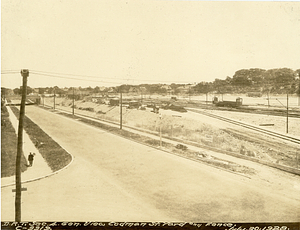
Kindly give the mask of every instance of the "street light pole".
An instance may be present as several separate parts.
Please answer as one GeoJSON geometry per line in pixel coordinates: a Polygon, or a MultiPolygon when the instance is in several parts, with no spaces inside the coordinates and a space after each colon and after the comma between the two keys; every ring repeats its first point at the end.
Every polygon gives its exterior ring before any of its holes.
{"type": "Polygon", "coordinates": [[[18,130],[18,141],[17,146],[16,167],[16,186],[15,207],[15,221],[17,222],[21,222],[21,158],[23,147],[23,127],[25,112],[25,106],[27,87],[27,78],[29,75],[29,71],[26,69],[22,69],[21,72],[22,78],[23,76],[22,95],[20,109],[19,123],[18,130]]]}

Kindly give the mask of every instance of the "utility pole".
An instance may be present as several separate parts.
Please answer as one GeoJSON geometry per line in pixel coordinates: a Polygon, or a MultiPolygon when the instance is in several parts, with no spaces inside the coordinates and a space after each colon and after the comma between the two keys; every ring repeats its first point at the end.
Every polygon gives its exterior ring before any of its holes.
{"type": "Polygon", "coordinates": [[[122,131],[122,91],[120,86],[120,128],[122,131]]]}
{"type": "Polygon", "coordinates": [[[72,114],[74,117],[74,110],[75,104],[74,103],[75,97],[74,90],[74,86],[73,89],[73,96],[72,105],[73,103],[72,108],[72,114]]]}
{"type": "Polygon", "coordinates": [[[288,133],[288,123],[289,109],[289,96],[287,91],[287,108],[286,106],[287,110],[287,114],[286,127],[286,133],[288,133]]]}
{"type": "Polygon", "coordinates": [[[5,103],[6,100],[6,88],[4,88],[3,93],[3,99],[5,103]]]}
{"type": "Polygon", "coordinates": [[[289,110],[288,105],[288,92],[287,95],[287,105],[285,106],[282,102],[281,104],[281,100],[280,102],[276,97],[276,99],[282,106],[286,107],[287,112],[286,115],[287,113],[286,126],[286,133],[288,133],[288,120],[289,112],[288,108],[289,110]]]}
{"type": "Polygon", "coordinates": [[[298,154],[298,150],[296,150],[296,167],[298,170],[299,166],[298,154]]]}
{"type": "Polygon", "coordinates": [[[162,126],[162,115],[160,112],[159,116],[160,120],[160,148],[162,148],[162,134],[161,130],[162,126]]]}
{"type": "Polygon", "coordinates": [[[56,96],[55,87],[54,90],[54,103],[53,108],[55,111],[55,100],[56,96]]]}
{"type": "Polygon", "coordinates": [[[15,221],[17,222],[21,222],[21,159],[23,147],[23,127],[25,112],[25,105],[27,89],[27,78],[29,75],[29,71],[26,69],[22,69],[21,72],[22,78],[23,76],[22,94],[20,110],[19,122],[18,131],[17,155],[16,158],[16,186],[15,207],[15,221]]]}

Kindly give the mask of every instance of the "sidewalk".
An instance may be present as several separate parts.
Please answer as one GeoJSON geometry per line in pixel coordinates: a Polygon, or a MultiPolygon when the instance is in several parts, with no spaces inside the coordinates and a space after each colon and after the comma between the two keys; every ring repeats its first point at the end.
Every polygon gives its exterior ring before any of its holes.
{"type": "MultiPolygon", "coordinates": [[[[25,158],[27,159],[30,152],[35,153],[34,159],[32,167],[28,167],[26,171],[21,174],[21,179],[22,183],[42,178],[52,173],[52,171],[38,150],[30,139],[27,133],[23,130],[23,150],[25,158]]],[[[14,114],[9,106],[7,106],[7,109],[9,113],[9,117],[12,124],[17,134],[18,126],[18,120],[14,114]]],[[[7,186],[14,185],[15,183],[15,176],[10,176],[12,177],[7,177],[1,178],[1,187],[5,187],[7,186]]]]}

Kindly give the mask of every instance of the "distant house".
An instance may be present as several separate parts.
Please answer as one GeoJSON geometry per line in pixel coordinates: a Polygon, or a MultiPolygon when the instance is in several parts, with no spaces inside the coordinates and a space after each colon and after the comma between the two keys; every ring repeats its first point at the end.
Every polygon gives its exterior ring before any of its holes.
{"type": "Polygon", "coordinates": [[[79,100],[83,99],[84,95],[80,92],[79,88],[76,88],[72,89],[74,88],[69,88],[67,94],[66,93],[67,98],[72,99],[79,100]]]}
{"type": "Polygon", "coordinates": [[[167,94],[171,94],[175,92],[174,91],[170,85],[163,85],[162,84],[161,89],[167,90],[166,91],[167,94]]]}
{"type": "Polygon", "coordinates": [[[92,102],[100,104],[109,104],[109,102],[106,97],[105,98],[102,94],[102,96],[92,96],[91,99],[92,102]]]}
{"type": "Polygon", "coordinates": [[[176,90],[177,92],[181,94],[185,94],[189,92],[190,88],[190,85],[182,85],[184,86],[179,86],[176,90]]]}
{"type": "Polygon", "coordinates": [[[130,87],[128,91],[129,94],[140,94],[141,92],[142,91],[138,88],[140,87],[130,87]]]}
{"type": "Polygon", "coordinates": [[[116,91],[114,87],[109,87],[107,91],[109,93],[116,93],[116,91]]]}
{"type": "Polygon", "coordinates": [[[35,94],[39,94],[39,88],[32,88],[32,93],[35,94]]]}
{"type": "Polygon", "coordinates": [[[140,91],[142,94],[146,94],[147,92],[147,91],[146,87],[140,87],[140,91]]]}

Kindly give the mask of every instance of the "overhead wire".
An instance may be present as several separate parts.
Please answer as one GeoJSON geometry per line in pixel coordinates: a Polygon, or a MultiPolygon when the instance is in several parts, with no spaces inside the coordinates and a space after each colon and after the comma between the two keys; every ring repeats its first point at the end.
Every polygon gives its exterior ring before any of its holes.
{"type": "Polygon", "coordinates": [[[2,69],[1,74],[9,74],[20,73],[20,71],[14,70],[3,70],[2,69]]]}
{"type": "MultiPolygon", "coordinates": [[[[124,81],[143,82],[158,82],[157,80],[136,79],[130,78],[124,78],[126,79],[118,78],[110,78],[110,80],[115,80],[117,81],[113,81],[99,80],[101,79],[108,79],[100,76],[84,75],[75,74],[65,73],[50,72],[44,71],[34,70],[30,70],[30,74],[46,76],[47,77],[59,78],[66,79],[84,81],[115,84],[124,84],[124,81]],[[90,78],[98,79],[98,80],[94,80],[90,78]]],[[[11,74],[20,73],[20,70],[3,70],[2,69],[1,74],[11,74]]],[[[187,84],[187,82],[173,81],[160,80],[159,82],[171,83],[176,83],[178,84],[183,83],[187,84]]]]}
{"type": "MultiPolygon", "coordinates": [[[[106,78],[104,77],[97,76],[85,75],[71,74],[67,73],[63,73],[51,72],[41,71],[35,70],[31,70],[31,72],[39,73],[44,74],[59,75],[64,75],[71,76],[80,77],[95,78],[99,79],[100,78],[106,78]]],[[[118,78],[114,78],[114,79],[123,80],[123,79],[118,78]]]]}
{"type": "Polygon", "coordinates": [[[80,78],[70,77],[60,76],[48,74],[40,73],[32,72],[31,70],[30,74],[38,75],[42,75],[44,76],[58,78],[69,79],[74,80],[87,81],[94,82],[109,83],[119,83],[117,82],[113,82],[100,80],[96,80],[86,79],[80,78]]]}
{"type": "MultiPolygon", "coordinates": [[[[102,78],[107,79],[107,77],[96,76],[86,75],[71,74],[67,73],[65,73],[49,72],[36,70],[32,70],[29,72],[34,72],[38,74],[49,74],[53,76],[60,75],[64,75],[76,77],[93,78],[98,78],[96,79],[102,78]]],[[[111,78],[109,79],[114,79],[124,81],[132,81],[149,82],[157,82],[157,80],[149,80],[143,79],[125,78],[111,78]]],[[[172,81],[160,80],[159,82],[174,83],[176,82],[172,81]]],[[[181,81],[177,81],[177,83],[186,83],[185,81],[179,82],[181,81]]],[[[110,83],[112,82],[107,82],[110,83]]],[[[114,81],[113,83],[115,83],[114,81]]]]}

